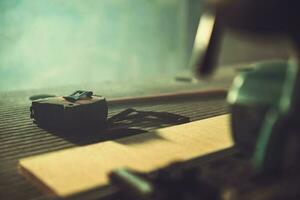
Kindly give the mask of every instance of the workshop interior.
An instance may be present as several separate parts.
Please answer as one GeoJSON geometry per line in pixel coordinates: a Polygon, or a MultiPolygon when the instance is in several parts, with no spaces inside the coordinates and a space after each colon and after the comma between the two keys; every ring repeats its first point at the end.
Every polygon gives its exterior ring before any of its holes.
{"type": "Polygon", "coordinates": [[[102,0],[0,0],[0,199],[19,200],[194,200],[263,200],[300,199],[299,119],[300,81],[299,61],[300,29],[299,16],[300,2],[292,0],[102,0]]]}

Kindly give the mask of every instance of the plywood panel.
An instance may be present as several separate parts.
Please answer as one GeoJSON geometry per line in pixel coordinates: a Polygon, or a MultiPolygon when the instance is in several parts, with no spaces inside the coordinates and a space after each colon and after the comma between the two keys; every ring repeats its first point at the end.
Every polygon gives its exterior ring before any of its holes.
{"type": "Polygon", "coordinates": [[[144,172],[147,172],[166,165],[172,162],[177,161],[187,160],[209,153],[230,147],[233,143],[230,134],[228,122],[229,115],[224,115],[216,117],[161,129],[155,132],[142,134],[118,140],[99,143],[60,151],[26,158],[19,160],[20,171],[36,184],[42,186],[47,190],[59,196],[66,196],[109,183],[107,175],[111,170],[121,167],[127,167],[144,172]]]}

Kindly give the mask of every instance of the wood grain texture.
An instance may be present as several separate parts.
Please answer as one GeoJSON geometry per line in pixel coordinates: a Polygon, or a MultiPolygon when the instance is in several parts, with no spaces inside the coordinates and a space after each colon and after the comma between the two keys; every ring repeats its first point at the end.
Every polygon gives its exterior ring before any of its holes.
{"type": "Polygon", "coordinates": [[[166,165],[172,162],[187,160],[232,146],[233,142],[231,138],[228,121],[229,115],[224,115],[216,117],[157,130],[156,132],[137,135],[113,141],[109,141],[55,152],[22,159],[19,162],[19,168],[22,173],[33,182],[54,194],[58,196],[66,196],[89,189],[103,185],[108,183],[108,173],[115,168],[124,167],[128,167],[143,172],[147,172],[166,165]]]}

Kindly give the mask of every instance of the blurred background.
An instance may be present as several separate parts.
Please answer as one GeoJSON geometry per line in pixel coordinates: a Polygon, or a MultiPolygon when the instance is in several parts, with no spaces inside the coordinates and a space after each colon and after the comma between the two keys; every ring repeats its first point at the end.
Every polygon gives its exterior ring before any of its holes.
{"type": "MultiPolygon", "coordinates": [[[[161,79],[165,76],[170,76],[178,74],[188,69],[188,64],[200,16],[203,9],[203,1],[197,0],[83,0],[0,0],[0,91],[18,90],[48,87],[54,87],[72,84],[108,81],[133,81],[161,79]]],[[[269,42],[244,38],[231,34],[226,34],[218,64],[226,66],[238,63],[252,62],[272,58],[286,58],[287,54],[285,43],[281,41],[269,42]]]]}

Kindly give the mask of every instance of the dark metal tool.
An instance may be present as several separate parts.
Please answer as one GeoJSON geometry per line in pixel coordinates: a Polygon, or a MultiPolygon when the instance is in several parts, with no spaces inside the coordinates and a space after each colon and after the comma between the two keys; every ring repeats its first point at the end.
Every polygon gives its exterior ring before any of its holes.
{"type": "MultiPolygon", "coordinates": [[[[260,64],[256,66],[254,70],[246,71],[237,76],[229,93],[228,99],[232,109],[232,123],[233,135],[237,146],[245,153],[253,156],[253,165],[256,172],[262,175],[284,173],[291,172],[291,169],[299,167],[300,160],[294,155],[300,151],[298,146],[293,143],[300,144],[300,138],[299,134],[300,130],[299,120],[300,102],[300,72],[299,68],[300,52],[300,23],[299,18],[300,2],[296,0],[268,0],[264,1],[256,0],[229,0],[225,1],[214,0],[210,1],[210,4],[220,25],[225,28],[250,36],[254,34],[263,38],[272,36],[283,37],[287,38],[293,45],[293,54],[288,62],[280,62],[260,64]]],[[[198,74],[212,72],[213,65],[204,63],[213,63],[208,61],[196,66],[198,74]]],[[[213,54],[217,52],[207,50],[208,54],[204,54],[203,60],[209,60],[214,58],[213,54]]],[[[210,31],[212,39],[214,31],[210,31]]],[[[211,45],[206,45],[208,50],[211,45]]]]}
{"type": "Polygon", "coordinates": [[[48,129],[63,130],[71,130],[86,129],[105,126],[108,112],[107,102],[104,98],[100,96],[96,96],[90,91],[77,91],[72,94],[68,96],[47,98],[33,101],[30,109],[31,113],[31,117],[38,126],[48,129]]]}

